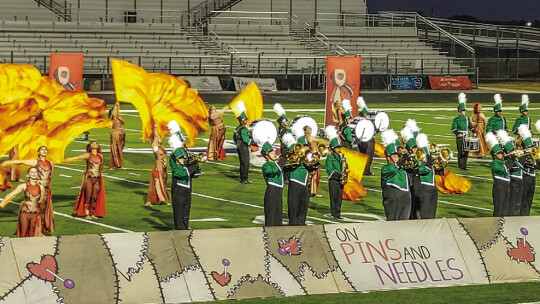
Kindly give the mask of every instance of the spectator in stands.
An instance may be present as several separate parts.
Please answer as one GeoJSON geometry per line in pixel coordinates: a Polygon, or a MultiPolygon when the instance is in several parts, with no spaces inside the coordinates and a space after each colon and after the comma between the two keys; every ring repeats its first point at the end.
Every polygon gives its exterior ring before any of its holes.
{"type": "Polygon", "coordinates": [[[211,127],[210,137],[207,150],[207,156],[208,160],[221,160],[225,158],[226,154],[223,146],[225,139],[226,128],[225,127],[222,116],[229,107],[230,106],[225,106],[218,112],[215,106],[212,106],[209,111],[209,116],[208,120],[211,127]]]}

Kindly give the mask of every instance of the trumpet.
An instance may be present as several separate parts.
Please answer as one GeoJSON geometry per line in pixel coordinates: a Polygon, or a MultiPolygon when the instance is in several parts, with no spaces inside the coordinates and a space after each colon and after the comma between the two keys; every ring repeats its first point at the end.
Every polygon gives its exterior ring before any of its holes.
{"type": "Polygon", "coordinates": [[[186,165],[190,165],[200,163],[204,163],[207,161],[207,157],[205,153],[201,152],[197,154],[190,152],[188,154],[188,158],[186,162],[186,165]]]}
{"type": "Polygon", "coordinates": [[[519,162],[523,165],[530,166],[534,166],[535,162],[540,159],[540,151],[539,147],[535,146],[531,147],[533,148],[530,148],[522,150],[516,150],[515,154],[519,162]]]}

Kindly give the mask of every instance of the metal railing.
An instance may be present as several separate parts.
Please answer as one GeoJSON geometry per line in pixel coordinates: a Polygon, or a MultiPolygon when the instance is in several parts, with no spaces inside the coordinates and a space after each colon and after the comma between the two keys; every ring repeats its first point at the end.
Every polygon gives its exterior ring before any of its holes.
{"type": "Polygon", "coordinates": [[[38,3],[38,7],[42,6],[48,9],[54,13],[65,21],[72,21],[71,10],[71,9],[72,4],[64,0],[63,2],[58,2],[54,0],[33,0],[38,3]]]}

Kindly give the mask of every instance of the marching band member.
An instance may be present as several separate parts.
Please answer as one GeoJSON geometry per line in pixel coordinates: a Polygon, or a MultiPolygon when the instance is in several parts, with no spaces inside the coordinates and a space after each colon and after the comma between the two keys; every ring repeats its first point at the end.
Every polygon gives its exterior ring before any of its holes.
{"type": "Polygon", "coordinates": [[[265,226],[282,226],[282,194],[284,181],[282,169],[280,167],[277,163],[277,157],[274,149],[269,142],[265,142],[262,147],[262,153],[266,160],[262,167],[262,172],[267,186],[264,197],[265,226]]]}
{"type": "MultiPolygon", "coordinates": [[[[287,196],[289,224],[290,226],[305,225],[307,214],[310,195],[308,184],[309,174],[306,168],[302,162],[300,162],[294,166],[289,174],[289,183],[287,196]]],[[[282,139],[282,144],[286,144],[291,152],[294,148],[296,141],[291,133],[286,133],[282,139]]],[[[287,167],[284,167],[285,172],[287,167]]]]}
{"type": "Polygon", "coordinates": [[[458,166],[460,170],[468,170],[467,165],[468,153],[465,149],[465,138],[469,136],[469,131],[473,131],[473,127],[468,117],[465,116],[466,112],[466,96],[464,93],[460,93],[458,96],[459,103],[457,108],[459,115],[453,119],[451,130],[456,136],[456,141],[458,162],[458,166]]]}
{"type": "MultiPolygon", "coordinates": [[[[312,135],[312,128],[307,125],[303,127],[304,135],[297,139],[298,143],[308,147],[310,152],[315,153],[318,147],[315,139],[312,135]]],[[[320,170],[320,165],[316,169],[309,172],[310,178],[309,177],[310,196],[315,197],[321,198],[323,195],[318,194],[319,184],[321,175],[320,170]]]]}
{"type": "MultiPolygon", "coordinates": [[[[367,154],[368,158],[364,172],[364,175],[371,176],[375,174],[371,172],[371,164],[373,159],[375,144],[375,135],[369,141],[365,142],[359,141],[358,146],[359,152],[367,154]]],[[[370,118],[366,104],[364,99],[360,96],[357,100],[357,103],[359,111],[359,116],[368,119],[370,118]]]]}
{"type": "Polygon", "coordinates": [[[38,159],[22,160],[9,160],[2,163],[2,166],[13,165],[26,165],[31,167],[35,167],[38,171],[38,182],[44,187],[45,195],[44,205],[39,207],[41,211],[41,216],[42,230],[51,233],[55,231],[53,207],[52,202],[52,191],[51,189],[54,166],[52,162],[47,159],[48,149],[44,146],[38,148],[38,159]]]}
{"type": "Polygon", "coordinates": [[[244,184],[252,184],[252,181],[248,180],[249,167],[250,163],[250,155],[249,146],[251,139],[249,132],[246,126],[248,121],[247,117],[245,113],[246,108],[243,102],[239,101],[236,106],[240,109],[240,114],[237,118],[239,124],[235,130],[233,138],[237,146],[237,150],[240,166],[240,182],[244,184]]]}
{"type": "Polygon", "coordinates": [[[174,128],[171,121],[168,125],[170,130],[169,145],[173,150],[169,158],[169,164],[171,168],[172,176],[171,191],[173,214],[174,226],[176,230],[188,230],[189,220],[191,205],[191,196],[192,190],[191,179],[191,175],[186,165],[188,155],[183,148],[184,144],[179,136],[178,132],[173,132],[174,128]]]}
{"type": "Polygon", "coordinates": [[[343,123],[339,127],[340,136],[341,144],[344,148],[352,149],[352,144],[354,140],[353,131],[349,125],[352,121],[352,107],[349,99],[343,99],[342,104],[344,111],[343,118],[344,116],[343,123]]]}
{"type": "Polygon", "coordinates": [[[435,218],[438,198],[438,190],[435,185],[435,176],[433,166],[433,161],[432,156],[429,151],[429,142],[426,134],[420,133],[416,138],[418,149],[422,149],[425,157],[423,161],[420,162],[419,166],[420,188],[420,219],[431,219],[435,218]]]}
{"type": "MultiPolygon", "coordinates": [[[[421,182],[419,174],[419,167],[417,163],[414,167],[410,168],[405,168],[407,175],[409,183],[409,187],[411,195],[411,210],[410,219],[418,219],[418,217],[420,210],[421,182]]],[[[416,150],[418,149],[416,141],[413,132],[409,127],[406,126],[400,131],[403,143],[409,154],[411,158],[415,158],[416,150]]]]}
{"type": "MultiPolygon", "coordinates": [[[[531,156],[531,157],[523,166],[523,197],[519,214],[515,215],[527,216],[529,215],[533,200],[535,189],[536,175],[536,171],[540,168],[538,160],[531,156]]],[[[526,124],[521,124],[518,129],[518,132],[523,140],[523,145],[525,149],[530,149],[534,146],[531,139],[532,135],[526,124]]],[[[540,127],[540,119],[536,124],[540,127]]]]}
{"type": "Polygon", "coordinates": [[[41,236],[42,228],[41,215],[43,211],[40,206],[45,205],[45,191],[44,186],[40,184],[39,179],[38,170],[34,167],[30,167],[28,171],[28,178],[27,182],[19,185],[12,192],[8,193],[0,205],[0,210],[4,208],[7,204],[13,200],[16,195],[22,192],[24,193],[24,199],[20,206],[16,228],[17,237],[30,237],[41,236]]]}
{"type": "Polygon", "coordinates": [[[521,125],[525,124],[530,131],[531,129],[531,121],[529,117],[528,116],[528,108],[529,100],[528,95],[523,94],[525,95],[522,95],[522,99],[521,104],[519,109],[521,114],[520,116],[516,118],[515,122],[512,128],[512,133],[519,136],[517,141],[516,142],[516,146],[521,147],[523,147],[523,139],[520,135],[518,131],[518,129],[521,125]]]}
{"type": "Polygon", "coordinates": [[[409,128],[412,132],[413,133],[413,137],[416,139],[417,135],[418,136],[420,129],[417,125],[415,119],[408,119],[405,124],[405,127],[409,128]]]}
{"type": "Polygon", "coordinates": [[[513,165],[513,159],[508,158],[506,161],[502,148],[499,143],[496,136],[491,131],[486,134],[486,141],[491,147],[491,154],[493,158],[491,165],[491,170],[493,178],[492,198],[494,207],[493,216],[498,217],[509,215],[510,205],[509,201],[510,185],[510,177],[509,170],[513,165]]]}
{"type": "Polygon", "coordinates": [[[331,215],[336,219],[342,219],[341,214],[342,197],[344,185],[341,181],[342,173],[342,167],[346,162],[345,157],[341,152],[341,146],[338,140],[337,132],[334,126],[330,125],[325,128],[327,137],[330,141],[330,154],[327,156],[325,164],[328,177],[330,203],[331,215]]]}
{"type": "Polygon", "coordinates": [[[496,94],[495,93],[494,98],[495,103],[493,107],[494,113],[494,115],[488,119],[488,122],[486,126],[486,133],[491,132],[495,133],[499,130],[507,130],[507,127],[506,120],[502,115],[502,98],[500,94],[496,94]]]}
{"type": "Polygon", "coordinates": [[[409,219],[411,211],[411,196],[409,190],[409,184],[406,171],[397,165],[401,160],[397,148],[398,146],[397,141],[398,137],[393,130],[385,130],[381,135],[383,145],[385,145],[385,152],[388,163],[381,168],[381,182],[383,205],[385,212],[388,221],[409,219]]]}
{"type": "Polygon", "coordinates": [[[521,208],[521,204],[523,196],[523,186],[522,167],[521,163],[517,159],[515,153],[515,147],[510,138],[505,130],[499,130],[497,133],[497,137],[505,152],[508,157],[513,160],[512,166],[509,167],[510,177],[509,207],[507,215],[505,216],[519,215],[521,208]]]}
{"type": "Polygon", "coordinates": [[[288,156],[289,146],[285,143],[283,138],[285,134],[293,134],[289,126],[289,122],[285,114],[286,114],[285,109],[278,103],[276,103],[273,108],[275,112],[279,117],[277,120],[279,126],[278,129],[278,136],[280,140],[281,145],[280,146],[280,150],[281,156],[278,162],[279,162],[282,167],[285,165],[287,154],[288,156]]]}

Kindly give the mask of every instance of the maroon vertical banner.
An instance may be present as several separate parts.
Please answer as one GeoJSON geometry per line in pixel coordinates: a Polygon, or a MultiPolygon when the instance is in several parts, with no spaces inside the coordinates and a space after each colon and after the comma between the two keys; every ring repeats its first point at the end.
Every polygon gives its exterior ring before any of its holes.
{"type": "Polygon", "coordinates": [[[353,110],[353,115],[357,117],[358,111],[356,101],[359,95],[360,86],[361,64],[361,57],[336,57],[328,56],[326,63],[326,72],[327,70],[326,83],[325,122],[325,126],[332,124],[338,126],[341,121],[341,116],[342,110],[341,101],[345,99],[350,99],[353,110]]]}
{"type": "Polygon", "coordinates": [[[83,91],[82,85],[83,71],[83,59],[84,57],[82,53],[50,53],[50,65],[49,76],[53,78],[56,82],[67,90],[74,91],[83,91]]]}

